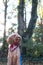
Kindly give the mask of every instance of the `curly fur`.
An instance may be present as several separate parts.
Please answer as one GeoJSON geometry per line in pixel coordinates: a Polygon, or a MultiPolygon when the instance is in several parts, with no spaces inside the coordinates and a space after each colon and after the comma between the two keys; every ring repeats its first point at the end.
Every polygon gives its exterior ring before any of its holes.
{"type": "Polygon", "coordinates": [[[9,44],[8,54],[8,58],[7,65],[20,65],[20,51],[19,46],[22,39],[20,35],[17,33],[13,33],[15,34],[11,34],[7,39],[7,43],[9,44]],[[14,44],[12,43],[17,44],[18,44],[18,46],[15,50],[11,52],[10,49],[10,45],[14,44]]]}

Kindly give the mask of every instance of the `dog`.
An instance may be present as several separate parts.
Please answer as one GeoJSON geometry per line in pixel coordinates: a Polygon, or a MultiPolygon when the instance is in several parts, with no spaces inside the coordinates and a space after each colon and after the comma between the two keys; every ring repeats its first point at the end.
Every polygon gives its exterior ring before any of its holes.
{"type": "Polygon", "coordinates": [[[18,33],[14,33],[12,34],[7,38],[8,48],[8,59],[7,57],[8,61],[7,59],[7,65],[20,65],[20,50],[19,45],[21,44],[22,38],[18,33]]]}

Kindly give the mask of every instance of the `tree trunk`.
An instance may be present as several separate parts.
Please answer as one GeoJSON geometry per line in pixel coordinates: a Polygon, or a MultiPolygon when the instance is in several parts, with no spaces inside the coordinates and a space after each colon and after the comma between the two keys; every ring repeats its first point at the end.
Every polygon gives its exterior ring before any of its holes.
{"type": "Polygon", "coordinates": [[[34,30],[37,18],[37,8],[38,0],[32,0],[32,7],[31,18],[27,29],[25,33],[24,31],[24,34],[21,36],[23,36],[23,40],[25,40],[31,38],[32,34],[33,34],[33,30],[34,30]]]}
{"type": "Polygon", "coordinates": [[[5,51],[5,48],[7,44],[6,43],[6,20],[7,8],[7,0],[4,2],[4,0],[3,1],[3,2],[5,6],[5,11],[4,20],[5,18],[4,23],[4,31],[3,42],[2,51],[5,51]]]}
{"type": "Polygon", "coordinates": [[[31,38],[32,34],[33,34],[33,30],[34,30],[37,18],[37,8],[38,0],[32,0],[32,8],[31,17],[27,30],[25,34],[27,36],[29,37],[27,38],[31,38]]]}
{"type": "Polygon", "coordinates": [[[20,2],[18,8],[18,33],[22,36],[25,28],[26,26],[25,27],[26,22],[24,20],[24,0],[20,0],[20,2]]]}

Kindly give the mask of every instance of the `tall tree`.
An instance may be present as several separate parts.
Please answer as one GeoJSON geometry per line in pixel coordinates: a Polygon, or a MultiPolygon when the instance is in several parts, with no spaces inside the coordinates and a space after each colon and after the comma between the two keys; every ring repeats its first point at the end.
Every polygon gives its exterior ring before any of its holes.
{"type": "Polygon", "coordinates": [[[32,6],[31,17],[28,27],[26,31],[23,35],[23,37],[26,36],[28,36],[28,38],[32,38],[31,37],[33,33],[33,29],[34,30],[37,18],[37,10],[38,0],[32,0],[32,6]]]}
{"type": "MultiPolygon", "coordinates": [[[[25,21],[24,18],[24,4],[25,4],[24,0],[20,0],[18,8],[18,32],[22,37],[24,32],[24,31],[26,27],[26,11],[25,14],[25,21]]],[[[22,48],[21,47],[21,52],[27,53],[26,52],[25,48],[26,50],[26,48],[21,46],[22,48]],[[22,51],[22,49],[23,49],[23,50],[22,51]]]]}
{"type": "Polygon", "coordinates": [[[37,18],[37,8],[38,0],[32,0],[32,8],[31,17],[28,27],[26,32],[29,38],[32,36],[33,30],[34,30],[37,18]]]}
{"type": "Polygon", "coordinates": [[[4,51],[6,46],[6,21],[7,9],[7,2],[10,0],[6,1],[8,0],[3,0],[3,1],[5,8],[4,20],[4,31],[3,42],[2,50],[4,51]]]}
{"type": "Polygon", "coordinates": [[[24,20],[24,4],[25,4],[24,0],[20,0],[18,8],[18,33],[22,36],[25,28],[26,26],[25,27],[26,22],[24,20]]]}

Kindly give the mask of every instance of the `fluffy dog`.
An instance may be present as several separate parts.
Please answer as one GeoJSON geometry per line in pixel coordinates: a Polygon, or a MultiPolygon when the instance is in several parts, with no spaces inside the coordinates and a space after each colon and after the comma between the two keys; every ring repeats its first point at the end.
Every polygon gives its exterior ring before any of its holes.
{"type": "Polygon", "coordinates": [[[20,51],[19,46],[21,42],[22,38],[21,37],[18,33],[14,33],[12,34],[7,38],[7,42],[9,46],[8,49],[9,47],[8,54],[8,60],[7,65],[20,65],[20,51]]]}

